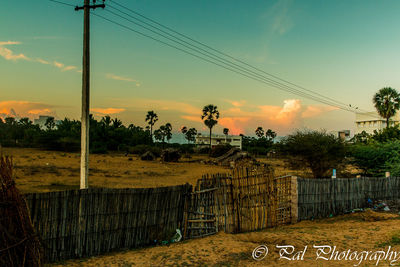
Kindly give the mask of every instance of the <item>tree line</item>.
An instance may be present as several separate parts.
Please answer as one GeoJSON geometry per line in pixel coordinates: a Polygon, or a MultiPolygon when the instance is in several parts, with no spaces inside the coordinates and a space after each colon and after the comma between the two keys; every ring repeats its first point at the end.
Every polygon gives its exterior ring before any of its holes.
{"type": "MultiPolygon", "coordinates": [[[[144,128],[131,124],[125,126],[120,119],[105,116],[97,120],[90,114],[90,140],[89,144],[91,153],[104,153],[108,151],[129,151],[129,149],[136,146],[141,146],[144,151],[146,146],[167,146],[172,138],[172,125],[168,122],[156,128],[155,126],[159,119],[157,113],[153,110],[146,113],[145,121],[148,125],[144,128]]],[[[49,117],[46,121],[43,129],[36,125],[28,118],[22,118],[18,120],[12,117],[8,117],[3,120],[0,118],[0,144],[3,146],[34,147],[52,150],[73,151],[79,151],[80,147],[80,138],[81,125],[80,121],[76,120],[65,119],[56,124],[53,117],[49,117]]],[[[258,138],[242,136],[244,150],[261,154],[266,154],[272,146],[272,141],[277,134],[270,129],[264,134],[262,127],[258,127],[255,132],[258,138]]],[[[213,128],[217,125],[220,114],[217,106],[210,104],[203,108],[201,117],[210,134],[210,142],[208,150],[203,152],[211,152],[211,139],[213,128]]],[[[188,146],[193,146],[198,132],[196,128],[184,126],[179,130],[185,137],[188,146]]],[[[229,132],[229,128],[223,128],[223,134],[228,136],[229,132]]],[[[229,145],[225,145],[225,150],[229,149],[229,145]]]]}

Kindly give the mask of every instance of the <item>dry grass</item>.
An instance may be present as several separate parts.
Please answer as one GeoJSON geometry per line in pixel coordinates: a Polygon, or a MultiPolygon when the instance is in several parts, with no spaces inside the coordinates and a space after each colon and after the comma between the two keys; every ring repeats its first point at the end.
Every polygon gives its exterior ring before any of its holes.
{"type": "MultiPolygon", "coordinates": [[[[137,157],[132,155],[126,156],[123,154],[112,153],[108,154],[90,154],[90,171],[89,186],[94,187],[128,188],[170,186],[188,183],[194,184],[203,174],[223,173],[231,171],[227,168],[221,166],[207,165],[200,162],[207,157],[195,155],[190,158],[183,157],[179,163],[162,163],[159,161],[142,161],[137,157]]],[[[34,192],[43,192],[75,189],[79,189],[80,169],[80,153],[68,153],[52,151],[44,151],[36,149],[7,148],[3,148],[3,153],[14,157],[16,181],[18,187],[23,193],[34,192]]],[[[274,168],[276,176],[295,175],[302,177],[312,177],[310,170],[293,170],[285,161],[278,159],[261,157],[257,159],[262,162],[270,165],[274,168]]],[[[338,169],[338,176],[341,172],[353,173],[357,173],[356,169],[350,166],[344,166],[347,168],[338,169]]]]}
{"type": "MultiPolygon", "coordinates": [[[[152,187],[178,185],[188,183],[194,184],[203,174],[222,173],[229,172],[229,169],[219,166],[205,165],[200,162],[205,158],[201,156],[195,156],[189,159],[183,157],[182,162],[174,163],[162,163],[158,161],[148,162],[131,155],[126,157],[122,154],[110,154],[102,155],[92,154],[90,157],[90,169],[89,186],[94,187],[125,188],[152,187]]],[[[60,190],[75,189],[79,189],[80,169],[80,157],[79,153],[69,153],[50,151],[43,151],[35,149],[7,148],[3,148],[3,153],[7,155],[13,156],[15,169],[16,182],[19,189],[22,193],[35,192],[44,192],[60,190]]]]}

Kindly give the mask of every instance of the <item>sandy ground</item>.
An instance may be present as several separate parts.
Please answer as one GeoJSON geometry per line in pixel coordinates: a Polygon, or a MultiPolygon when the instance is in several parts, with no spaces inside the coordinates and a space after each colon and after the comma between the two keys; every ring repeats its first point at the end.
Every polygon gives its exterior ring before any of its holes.
{"type": "MultiPolygon", "coordinates": [[[[134,155],[125,156],[124,154],[106,154],[102,155],[92,154],[90,156],[89,186],[94,187],[123,188],[137,188],[179,185],[187,183],[195,184],[204,174],[223,173],[229,172],[229,169],[219,166],[206,165],[199,162],[206,156],[194,156],[189,159],[183,158],[182,162],[174,163],[162,163],[159,161],[143,161],[134,155]]],[[[34,149],[3,148],[3,154],[12,156],[14,161],[14,167],[17,186],[23,193],[34,192],[43,192],[74,189],[79,189],[80,169],[80,157],[79,153],[67,153],[51,151],[45,151],[34,149]]]]}
{"type": "MultiPolygon", "coordinates": [[[[177,185],[188,183],[193,184],[205,174],[224,173],[231,171],[227,168],[220,166],[203,164],[201,162],[208,159],[206,155],[192,155],[190,159],[184,157],[177,163],[162,163],[158,160],[149,162],[140,160],[137,156],[133,155],[126,156],[123,154],[112,153],[108,154],[90,154],[89,186],[94,187],[125,188],[155,187],[177,185]]],[[[44,192],[75,189],[79,189],[80,169],[80,153],[68,153],[53,151],[44,151],[36,149],[7,148],[3,148],[2,153],[13,157],[14,161],[16,182],[18,187],[23,193],[34,192],[44,192]]],[[[293,170],[283,161],[279,159],[261,157],[257,159],[264,163],[271,165],[274,169],[276,176],[295,175],[302,177],[312,177],[310,170],[293,170]]],[[[350,171],[358,171],[354,169],[350,166],[350,171]]]]}
{"type": "MultiPolygon", "coordinates": [[[[361,213],[357,213],[314,221],[305,221],[294,224],[256,232],[237,234],[228,234],[222,233],[204,238],[167,245],[114,253],[102,256],[87,259],[71,260],[50,266],[184,266],[313,266],[355,266],[359,261],[334,260],[328,261],[321,259],[316,260],[316,249],[312,249],[313,245],[322,245],[337,246],[336,251],[346,251],[350,249],[351,253],[365,251],[387,251],[389,245],[393,251],[400,252],[400,215],[379,213],[369,211],[361,213]],[[275,245],[293,245],[296,252],[304,250],[305,246],[308,246],[302,260],[291,261],[279,258],[279,252],[275,245]],[[261,261],[252,260],[252,251],[258,246],[264,244],[270,249],[268,255],[261,261]]],[[[360,266],[375,266],[376,261],[367,259],[361,262],[360,266]]],[[[389,261],[382,260],[378,266],[389,266],[389,261]]],[[[396,267],[400,264],[400,260],[395,263],[396,267]]]]}

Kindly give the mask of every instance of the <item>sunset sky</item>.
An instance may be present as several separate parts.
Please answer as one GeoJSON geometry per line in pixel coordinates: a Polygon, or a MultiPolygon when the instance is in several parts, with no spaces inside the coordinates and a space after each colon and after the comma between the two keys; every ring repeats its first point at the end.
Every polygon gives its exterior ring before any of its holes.
{"type": "MultiPolygon", "coordinates": [[[[307,0],[256,1],[208,0],[201,1],[163,0],[144,1],[114,0],[173,29],[275,75],[340,101],[365,110],[373,110],[372,95],[382,87],[389,86],[400,90],[400,1],[356,1],[315,1],[307,0]]],[[[227,127],[235,134],[242,133],[252,135],[257,126],[274,129],[280,135],[285,135],[298,128],[337,130],[354,128],[354,113],[344,111],[282,91],[215,66],[95,17],[91,15],[91,112],[97,116],[109,115],[120,118],[124,123],[145,126],[144,118],[148,110],[154,110],[160,119],[156,127],[169,121],[176,132],[183,125],[206,132],[200,118],[203,105],[213,104],[218,106],[221,116],[215,132],[222,133],[222,128],[227,127]]],[[[76,12],[72,7],[44,0],[38,1],[2,1],[0,12],[0,116],[36,117],[40,114],[80,119],[83,11],[76,12]]],[[[97,8],[95,13],[120,22],[140,31],[144,30],[97,8]]],[[[81,5],[83,1],[59,0],[74,5],[81,5]]]]}

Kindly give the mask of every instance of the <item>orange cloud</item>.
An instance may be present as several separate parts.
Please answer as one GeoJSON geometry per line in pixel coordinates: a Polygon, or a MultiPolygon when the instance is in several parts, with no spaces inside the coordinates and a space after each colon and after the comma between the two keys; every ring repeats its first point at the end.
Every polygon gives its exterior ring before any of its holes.
{"type": "Polygon", "coordinates": [[[54,109],[53,111],[54,106],[42,103],[25,101],[0,101],[0,117],[3,118],[10,116],[19,118],[26,117],[30,118],[32,120],[40,115],[50,115],[55,116],[54,109]]]}
{"type": "Polygon", "coordinates": [[[13,54],[15,53],[11,50],[7,48],[3,47],[0,44],[0,57],[1,55],[4,59],[9,60],[15,61],[20,60],[31,60],[28,57],[21,53],[19,54],[13,54]]]}
{"type": "Polygon", "coordinates": [[[28,114],[37,115],[45,115],[50,114],[53,112],[50,109],[46,108],[42,109],[36,109],[30,110],[29,109],[28,114]]]}
{"type": "Polygon", "coordinates": [[[338,110],[339,108],[329,106],[325,106],[319,105],[321,106],[308,106],[305,111],[301,114],[302,118],[309,118],[318,116],[325,112],[333,111],[334,110],[338,110]]]}
{"type": "Polygon", "coordinates": [[[91,111],[92,111],[98,115],[108,115],[117,114],[122,112],[126,110],[127,109],[121,108],[92,108],[91,111]]]}
{"type": "Polygon", "coordinates": [[[244,117],[240,118],[234,117],[224,117],[219,120],[219,124],[225,128],[228,128],[232,134],[237,135],[238,135],[245,132],[245,128],[244,127],[251,118],[249,117],[244,117]]]}

